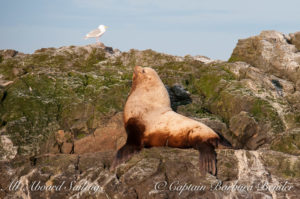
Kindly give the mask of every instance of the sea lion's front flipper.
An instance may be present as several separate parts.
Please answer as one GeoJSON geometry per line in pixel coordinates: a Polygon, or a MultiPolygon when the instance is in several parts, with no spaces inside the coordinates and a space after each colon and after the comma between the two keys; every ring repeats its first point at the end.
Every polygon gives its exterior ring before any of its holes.
{"type": "Polygon", "coordinates": [[[127,135],[127,140],[125,145],[119,149],[113,162],[110,168],[110,170],[112,170],[117,166],[122,163],[125,162],[131,158],[134,154],[139,152],[143,147],[142,146],[142,141],[141,141],[143,134],[145,130],[145,126],[136,118],[130,118],[127,122],[125,126],[126,131],[127,135]]]}
{"type": "Polygon", "coordinates": [[[216,175],[217,171],[216,170],[216,153],[214,149],[215,149],[213,145],[209,143],[204,142],[202,143],[197,145],[197,149],[199,152],[199,158],[200,168],[202,175],[205,175],[206,172],[213,174],[211,175],[216,175]]]}
{"type": "Polygon", "coordinates": [[[114,168],[120,164],[125,162],[131,158],[134,154],[138,153],[141,149],[142,148],[137,146],[125,144],[124,146],[119,149],[113,162],[110,168],[111,171],[115,169],[114,168]]]}

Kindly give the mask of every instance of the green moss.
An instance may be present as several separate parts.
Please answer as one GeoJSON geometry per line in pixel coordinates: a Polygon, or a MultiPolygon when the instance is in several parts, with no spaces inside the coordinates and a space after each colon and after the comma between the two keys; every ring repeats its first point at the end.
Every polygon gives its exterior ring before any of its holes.
{"type": "Polygon", "coordinates": [[[228,72],[228,70],[224,70],[224,68],[225,67],[216,65],[217,66],[200,66],[199,69],[189,76],[189,83],[188,88],[191,93],[204,95],[208,99],[217,97],[220,91],[220,81],[224,79],[226,83],[234,79],[234,77],[231,72],[228,72]]]}
{"type": "Polygon", "coordinates": [[[12,134],[13,143],[18,145],[21,152],[28,151],[28,143],[33,147],[58,129],[69,129],[75,124],[87,126],[92,129],[101,121],[110,117],[117,112],[122,111],[131,86],[132,72],[132,67],[136,64],[153,67],[166,85],[181,84],[192,94],[193,103],[179,108],[178,110],[191,117],[204,117],[217,118],[228,123],[231,117],[242,110],[251,111],[257,121],[267,121],[272,120],[277,121],[278,117],[267,103],[256,102],[256,98],[251,95],[251,91],[247,91],[244,86],[236,81],[233,74],[224,63],[207,65],[186,56],[184,62],[176,61],[174,57],[155,52],[151,50],[139,51],[133,50],[119,57],[115,60],[105,59],[105,50],[101,48],[94,48],[90,53],[84,48],[71,47],[67,50],[60,49],[58,53],[56,49],[42,49],[32,55],[27,56],[21,60],[17,57],[3,60],[0,64],[0,73],[9,79],[15,79],[12,70],[16,67],[27,73],[19,78],[8,88],[6,97],[1,106],[0,111],[1,122],[6,124],[8,133],[12,134]]]}
{"type": "Polygon", "coordinates": [[[300,173],[298,165],[299,167],[300,165],[298,160],[296,163],[292,163],[290,160],[284,159],[286,160],[281,159],[277,161],[279,161],[279,166],[278,164],[277,170],[276,172],[283,177],[288,179],[290,178],[294,178],[294,177],[298,178],[300,177],[300,173]]]}
{"type": "Polygon", "coordinates": [[[284,126],[276,110],[266,101],[254,96],[251,90],[245,88],[240,82],[235,80],[234,76],[231,72],[227,71],[224,65],[209,67],[200,67],[196,73],[189,75],[186,85],[191,94],[202,96],[202,103],[196,107],[188,111],[198,114],[202,112],[202,110],[209,110],[210,113],[221,116],[223,121],[228,124],[230,118],[242,111],[250,112],[258,122],[264,123],[269,121],[276,132],[281,132],[284,130],[284,126]]]}
{"type": "Polygon", "coordinates": [[[18,67],[18,63],[15,59],[9,58],[2,62],[0,62],[0,74],[2,74],[3,75],[5,79],[9,80],[13,80],[15,77],[15,75],[13,73],[13,69],[14,67],[18,67]]]}
{"type": "Polygon", "coordinates": [[[54,56],[51,61],[51,65],[53,65],[53,67],[61,67],[65,65],[69,60],[70,62],[70,58],[73,58],[70,56],[56,55],[58,56],[54,56]]]}
{"type": "Polygon", "coordinates": [[[263,111],[264,107],[268,104],[266,101],[258,99],[259,100],[256,100],[252,107],[251,112],[252,113],[254,117],[256,117],[260,118],[264,116],[264,112],[263,111]]]}
{"type": "MultiPolygon", "coordinates": [[[[7,131],[11,136],[14,143],[19,146],[30,143],[35,144],[39,143],[43,140],[47,138],[47,136],[55,127],[55,123],[52,122],[56,120],[56,115],[58,110],[54,101],[50,98],[51,94],[51,89],[55,89],[51,83],[46,83],[43,81],[48,81],[46,76],[40,75],[38,79],[31,75],[28,75],[23,78],[16,80],[14,84],[7,90],[7,95],[5,99],[2,103],[2,108],[0,111],[3,120],[7,122],[6,127],[7,131]]],[[[19,148],[21,152],[25,149],[19,148]]]]}
{"type": "Polygon", "coordinates": [[[44,166],[40,169],[41,173],[47,173],[47,174],[52,172],[53,168],[52,170],[49,166],[44,166]]]}
{"type": "Polygon", "coordinates": [[[195,81],[195,85],[199,90],[200,88],[201,93],[207,97],[207,98],[211,98],[216,96],[216,92],[215,90],[220,80],[220,77],[216,76],[212,74],[208,74],[206,75],[202,75],[200,79],[195,81]]]}
{"type": "Polygon", "coordinates": [[[300,113],[299,113],[295,115],[295,122],[296,124],[300,124],[300,113]]]}
{"type": "Polygon", "coordinates": [[[33,54],[32,56],[33,62],[38,64],[41,63],[45,62],[49,60],[50,60],[50,55],[45,53],[39,53],[37,54],[33,54]]]}
{"type": "Polygon", "coordinates": [[[76,137],[78,139],[80,139],[86,136],[87,135],[83,133],[79,133],[76,137]]]}
{"type": "Polygon", "coordinates": [[[109,89],[104,89],[101,97],[97,102],[96,107],[97,111],[98,111],[104,114],[113,113],[123,110],[123,107],[125,103],[126,99],[130,89],[129,86],[123,85],[116,85],[109,89]]]}
{"type": "Polygon", "coordinates": [[[272,153],[267,152],[262,154],[263,155],[263,159],[262,159],[264,164],[270,171],[272,175],[278,176],[286,179],[295,178],[300,178],[300,170],[299,172],[300,163],[299,159],[295,159],[282,153],[278,153],[269,151],[272,153]]]}
{"type": "Polygon", "coordinates": [[[266,101],[259,98],[255,98],[257,99],[255,100],[250,111],[254,117],[255,118],[262,121],[267,120],[271,121],[273,129],[274,129],[276,133],[281,132],[284,130],[284,126],[278,114],[270,104],[266,101]]]}
{"type": "MultiPolygon", "coordinates": [[[[7,124],[7,130],[12,136],[13,142],[18,146],[30,144],[39,143],[51,133],[56,131],[59,127],[68,129],[78,118],[85,110],[81,108],[95,106],[95,111],[89,111],[86,120],[89,121],[95,114],[104,116],[122,110],[130,85],[118,85],[116,79],[108,78],[100,78],[103,77],[87,73],[83,74],[74,72],[75,73],[60,74],[60,76],[52,77],[41,74],[37,75],[33,74],[29,74],[18,80],[8,89],[6,98],[2,105],[4,106],[0,111],[1,117],[7,124]],[[109,86],[109,89],[102,89],[103,84],[109,86]],[[97,112],[97,107],[100,109],[97,112]]],[[[21,146],[19,152],[25,152],[21,146]]]]}
{"type": "Polygon", "coordinates": [[[228,62],[230,62],[233,63],[231,62],[243,61],[243,58],[233,55],[229,58],[228,62]]]}
{"type": "Polygon", "coordinates": [[[70,68],[75,69],[82,72],[89,72],[99,67],[95,65],[100,61],[105,60],[105,50],[100,48],[93,48],[91,52],[89,52],[85,49],[78,49],[76,52],[74,48],[70,48],[75,51],[74,52],[66,50],[65,51],[61,51],[57,55],[55,49],[48,49],[40,50],[36,53],[27,57],[26,66],[34,66],[39,68],[50,67],[50,68],[62,71],[68,71],[69,73],[70,68]],[[87,57],[84,55],[88,55],[87,57]]]}
{"type": "Polygon", "coordinates": [[[227,162],[226,161],[224,165],[228,168],[232,168],[233,166],[231,163],[227,162]]]}
{"type": "Polygon", "coordinates": [[[285,177],[296,177],[296,173],[288,168],[287,168],[281,172],[283,173],[285,177]]]}
{"type": "Polygon", "coordinates": [[[284,119],[288,129],[297,128],[295,127],[300,127],[300,113],[290,112],[284,115],[284,119]]]}
{"type": "Polygon", "coordinates": [[[300,132],[295,130],[295,131],[281,136],[275,139],[271,144],[271,149],[274,150],[290,154],[295,155],[300,155],[300,132]]]}
{"type": "Polygon", "coordinates": [[[88,70],[91,68],[93,68],[94,64],[98,63],[100,61],[105,60],[105,54],[104,52],[98,53],[96,49],[93,49],[93,50],[89,55],[87,59],[85,61],[83,65],[84,68],[88,70]]]}

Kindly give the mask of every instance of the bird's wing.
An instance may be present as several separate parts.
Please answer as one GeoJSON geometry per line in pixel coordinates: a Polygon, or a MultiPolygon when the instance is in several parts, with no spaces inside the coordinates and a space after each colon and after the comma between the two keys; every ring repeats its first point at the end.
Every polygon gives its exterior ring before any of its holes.
{"type": "Polygon", "coordinates": [[[95,37],[100,36],[98,35],[102,32],[98,29],[96,29],[91,31],[85,36],[88,37],[95,37]]]}

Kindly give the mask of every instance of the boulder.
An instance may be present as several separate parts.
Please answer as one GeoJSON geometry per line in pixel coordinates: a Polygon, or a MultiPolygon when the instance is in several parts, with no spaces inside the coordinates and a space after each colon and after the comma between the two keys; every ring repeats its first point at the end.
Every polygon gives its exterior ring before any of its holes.
{"type": "Polygon", "coordinates": [[[16,56],[19,52],[15,50],[11,49],[7,49],[5,50],[0,50],[0,55],[2,59],[12,58],[16,56]]]}
{"type": "Polygon", "coordinates": [[[258,142],[262,140],[261,139],[265,139],[263,136],[258,136],[260,131],[258,123],[256,122],[254,118],[250,116],[247,112],[241,111],[243,112],[241,112],[230,119],[230,125],[229,123],[230,129],[236,139],[235,142],[235,146],[239,148],[243,148],[245,147],[249,149],[255,149],[260,145],[255,145],[255,143],[260,143],[258,142]],[[259,138],[257,137],[261,137],[260,138],[260,140],[253,140],[259,138]]]}
{"type": "Polygon", "coordinates": [[[290,43],[292,43],[296,47],[299,52],[300,50],[300,32],[295,32],[297,33],[293,33],[289,34],[290,39],[290,43]]]}
{"type": "Polygon", "coordinates": [[[296,52],[298,51],[295,45],[289,43],[286,38],[282,33],[275,31],[263,31],[260,35],[251,37],[246,39],[239,40],[237,45],[233,51],[231,56],[229,60],[231,62],[239,61],[243,61],[248,63],[255,67],[259,68],[264,72],[269,73],[281,78],[290,80],[294,82],[298,81],[300,77],[300,72],[298,69],[300,66],[300,53],[296,52]]]}

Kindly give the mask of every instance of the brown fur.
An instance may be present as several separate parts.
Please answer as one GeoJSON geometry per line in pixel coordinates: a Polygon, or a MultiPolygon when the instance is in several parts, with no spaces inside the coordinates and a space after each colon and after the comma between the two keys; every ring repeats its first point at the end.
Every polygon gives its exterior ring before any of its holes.
{"type": "Polygon", "coordinates": [[[119,164],[129,159],[133,154],[138,152],[144,147],[149,147],[166,146],[180,148],[196,148],[199,152],[200,168],[202,173],[209,172],[216,176],[216,154],[214,150],[217,146],[221,138],[212,129],[201,123],[176,113],[171,110],[169,95],[167,91],[159,77],[153,69],[136,66],[134,69],[132,87],[124,109],[124,123],[127,135],[128,135],[126,144],[119,150],[111,168],[112,170],[119,164]]]}

